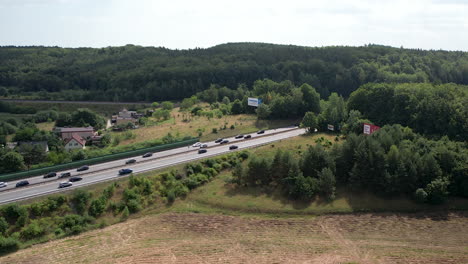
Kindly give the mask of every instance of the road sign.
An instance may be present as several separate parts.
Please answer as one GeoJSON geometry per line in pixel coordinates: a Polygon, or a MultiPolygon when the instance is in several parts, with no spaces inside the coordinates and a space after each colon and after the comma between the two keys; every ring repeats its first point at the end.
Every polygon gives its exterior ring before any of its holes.
{"type": "Polygon", "coordinates": [[[327,130],[334,131],[334,126],[330,124],[328,124],[327,128],[329,129],[327,130]]]}

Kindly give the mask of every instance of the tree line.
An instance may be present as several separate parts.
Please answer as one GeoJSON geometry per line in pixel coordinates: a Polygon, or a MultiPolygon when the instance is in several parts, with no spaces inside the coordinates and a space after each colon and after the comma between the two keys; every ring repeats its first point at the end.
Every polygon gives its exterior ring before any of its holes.
{"type": "Polygon", "coordinates": [[[152,101],[177,100],[207,89],[213,84],[233,90],[245,87],[251,87],[256,80],[266,78],[277,82],[287,80],[297,86],[307,83],[316,88],[317,92],[324,98],[333,92],[345,97],[362,85],[371,82],[396,83],[445,83],[468,84],[468,56],[466,52],[456,52],[394,48],[377,45],[368,45],[361,47],[328,47],[316,48],[286,45],[278,45],[259,43],[229,43],[205,49],[173,50],[162,48],[129,45],[121,47],[93,48],[25,47],[0,47],[0,96],[10,97],[19,95],[31,98],[70,100],[137,101],[152,101]]]}
{"type": "Polygon", "coordinates": [[[399,125],[388,125],[371,135],[357,135],[351,132],[342,144],[323,144],[319,143],[314,146],[310,146],[304,151],[298,150],[299,154],[278,149],[273,159],[269,158],[254,156],[244,165],[238,164],[233,171],[234,182],[242,186],[261,187],[265,189],[281,189],[289,198],[304,200],[311,200],[319,196],[330,200],[334,199],[336,186],[345,186],[357,191],[368,191],[382,196],[391,197],[403,195],[413,198],[421,202],[440,203],[450,196],[468,197],[468,154],[466,142],[454,142],[445,137],[439,140],[430,140],[413,132],[410,128],[399,125]]]}

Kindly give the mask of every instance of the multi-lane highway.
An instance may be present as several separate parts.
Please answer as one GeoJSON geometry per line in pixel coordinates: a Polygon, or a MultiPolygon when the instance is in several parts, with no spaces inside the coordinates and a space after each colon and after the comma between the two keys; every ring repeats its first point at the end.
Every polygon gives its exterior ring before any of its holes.
{"type": "MultiPolygon", "coordinates": [[[[45,179],[41,176],[29,178],[30,186],[15,188],[17,181],[8,182],[8,186],[4,188],[0,189],[0,205],[11,202],[63,191],[96,183],[120,178],[125,176],[119,176],[118,171],[123,168],[128,168],[132,169],[134,174],[166,167],[208,157],[223,154],[234,150],[229,150],[229,146],[234,145],[238,146],[238,150],[261,145],[299,135],[305,133],[305,129],[299,129],[290,127],[272,130],[266,130],[264,134],[251,134],[252,138],[247,140],[241,139],[228,138],[229,144],[220,144],[212,142],[205,142],[208,146],[206,153],[198,154],[198,147],[185,147],[164,151],[154,153],[152,157],[147,158],[137,157],[132,157],[138,162],[126,165],[125,162],[131,158],[124,159],[92,165],[89,170],[81,172],[74,170],[67,170],[74,176],[79,176],[83,178],[80,182],[73,182],[73,186],[62,189],[58,189],[59,182],[67,181],[67,178],[59,179],[56,177],[45,179]]],[[[57,172],[58,175],[63,172],[57,172]]]]}

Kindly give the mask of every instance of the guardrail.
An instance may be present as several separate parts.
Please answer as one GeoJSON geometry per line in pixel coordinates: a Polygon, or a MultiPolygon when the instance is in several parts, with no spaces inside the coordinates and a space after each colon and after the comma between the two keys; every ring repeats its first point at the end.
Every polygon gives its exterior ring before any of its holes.
{"type": "Polygon", "coordinates": [[[7,174],[0,175],[0,181],[8,181],[21,179],[33,176],[37,176],[43,174],[53,171],[58,171],[65,170],[78,167],[85,165],[90,165],[104,162],[111,161],[134,156],[137,156],[147,152],[151,152],[167,150],[185,146],[190,145],[198,141],[198,138],[192,138],[194,139],[184,140],[172,143],[145,148],[123,152],[106,155],[89,159],[71,162],[69,163],[46,167],[25,171],[7,174]]]}

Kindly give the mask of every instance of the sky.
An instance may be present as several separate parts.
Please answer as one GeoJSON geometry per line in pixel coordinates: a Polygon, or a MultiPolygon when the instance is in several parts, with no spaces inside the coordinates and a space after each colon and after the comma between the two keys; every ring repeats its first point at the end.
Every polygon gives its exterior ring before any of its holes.
{"type": "Polygon", "coordinates": [[[0,46],[10,45],[23,46],[35,45],[69,47],[95,47],[122,46],[128,44],[163,47],[175,49],[205,48],[229,42],[259,42],[308,46],[361,46],[367,44],[378,44],[408,48],[456,50],[468,51],[468,0],[279,0],[237,0],[233,1],[213,0],[67,0],[0,0],[0,46]]]}

